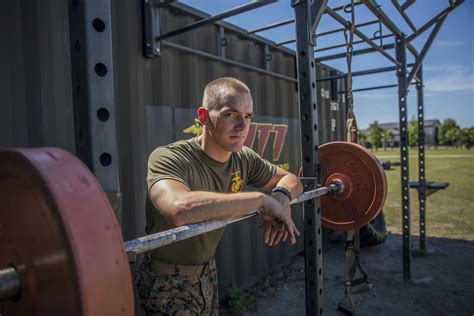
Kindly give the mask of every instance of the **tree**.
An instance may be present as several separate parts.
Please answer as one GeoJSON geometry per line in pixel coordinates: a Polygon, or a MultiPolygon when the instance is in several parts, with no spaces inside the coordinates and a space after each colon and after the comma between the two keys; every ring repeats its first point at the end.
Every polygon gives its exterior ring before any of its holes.
{"type": "Polygon", "coordinates": [[[469,127],[471,128],[464,128],[460,130],[460,133],[458,141],[458,145],[463,146],[468,149],[471,149],[474,145],[474,127],[469,127]]]}
{"type": "Polygon", "coordinates": [[[418,142],[418,124],[417,120],[415,116],[414,117],[413,115],[408,124],[408,132],[409,142],[409,146],[416,146],[418,142]]]}
{"type": "Polygon", "coordinates": [[[446,118],[443,122],[439,127],[438,132],[438,139],[440,144],[443,145],[451,146],[455,145],[456,137],[457,136],[459,136],[459,131],[455,131],[460,129],[455,120],[451,118],[446,118]]]}
{"type": "Polygon", "coordinates": [[[382,136],[382,129],[378,126],[378,121],[374,121],[373,123],[369,125],[369,137],[368,137],[372,147],[375,151],[381,146],[382,136]]]}
{"type": "Polygon", "coordinates": [[[359,144],[365,147],[368,147],[368,138],[367,134],[363,131],[362,130],[358,130],[357,133],[359,144]]]}
{"type": "Polygon", "coordinates": [[[383,140],[383,142],[382,142],[384,150],[386,150],[386,149],[388,142],[394,140],[394,136],[392,132],[388,129],[383,129],[381,133],[381,137],[383,140]]]}

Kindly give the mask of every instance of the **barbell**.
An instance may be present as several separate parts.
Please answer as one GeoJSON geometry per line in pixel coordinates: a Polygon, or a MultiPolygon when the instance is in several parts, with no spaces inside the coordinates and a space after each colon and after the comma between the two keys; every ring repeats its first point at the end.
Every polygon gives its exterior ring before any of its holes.
{"type": "MultiPolygon", "coordinates": [[[[133,315],[133,290],[129,264],[129,259],[141,253],[223,227],[229,224],[255,215],[258,210],[253,210],[243,217],[221,221],[215,220],[178,227],[170,230],[124,242],[114,213],[97,180],[80,160],[66,151],[55,148],[33,148],[29,149],[12,149],[0,151],[0,200],[2,204],[0,219],[0,315],[46,314],[79,315],[133,315]]],[[[319,147],[322,187],[302,193],[289,204],[299,203],[321,196],[321,221],[324,226],[336,230],[346,230],[355,229],[369,223],[380,211],[386,199],[387,184],[383,168],[375,157],[363,147],[356,144],[343,142],[331,142],[319,147]]]]}

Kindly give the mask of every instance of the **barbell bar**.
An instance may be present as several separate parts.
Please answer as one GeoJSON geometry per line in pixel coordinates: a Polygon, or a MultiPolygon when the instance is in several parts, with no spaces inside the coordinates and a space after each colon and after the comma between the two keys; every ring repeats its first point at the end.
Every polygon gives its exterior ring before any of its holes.
{"type": "MultiPolygon", "coordinates": [[[[58,313],[71,315],[124,314],[133,315],[133,297],[129,263],[138,254],[223,227],[229,224],[255,216],[258,210],[251,210],[247,216],[226,220],[213,220],[184,226],[123,242],[119,226],[109,203],[95,178],[79,159],[64,150],[53,148],[4,150],[0,152],[0,200],[4,205],[0,218],[0,267],[6,267],[0,271],[0,314],[45,314],[58,313]],[[62,297],[51,302],[52,297],[62,297]]],[[[364,148],[356,144],[343,142],[332,142],[319,147],[322,187],[304,192],[289,203],[295,204],[321,197],[321,218],[323,225],[331,229],[346,230],[358,228],[370,222],[380,211],[386,198],[386,178],[382,167],[376,158],[364,148]]]]}

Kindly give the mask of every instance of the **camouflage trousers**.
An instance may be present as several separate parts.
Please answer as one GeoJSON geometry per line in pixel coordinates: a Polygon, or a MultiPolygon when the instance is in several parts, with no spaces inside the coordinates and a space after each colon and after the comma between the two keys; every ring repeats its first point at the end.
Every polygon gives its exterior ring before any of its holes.
{"type": "Polygon", "coordinates": [[[219,305],[218,296],[218,281],[215,260],[213,259],[206,265],[201,274],[185,275],[181,275],[181,273],[169,274],[164,274],[153,271],[151,261],[148,255],[146,255],[135,279],[135,283],[139,296],[141,308],[147,315],[218,315],[218,309],[219,305]]]}

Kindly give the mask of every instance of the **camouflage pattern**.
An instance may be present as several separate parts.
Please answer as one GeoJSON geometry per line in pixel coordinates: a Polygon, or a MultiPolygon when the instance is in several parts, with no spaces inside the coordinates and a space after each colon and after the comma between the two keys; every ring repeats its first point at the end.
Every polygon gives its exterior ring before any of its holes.
{"type": "Polygon", "coordinates": [[[218,283],[216,266],[213,258],[200,275],[162,275],[152,270],[150,264],[150,257],[146,255],[135,279],[135,285],[137,289],[140,301],[142,311],[147,315],[218,315],[218,283]]]}

